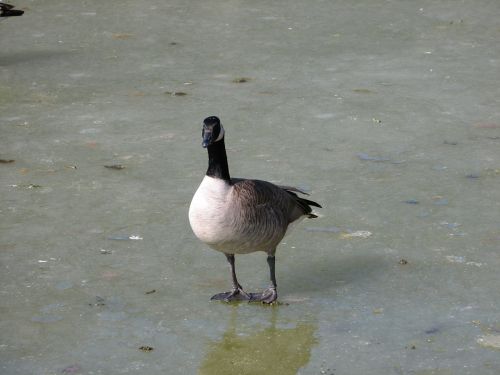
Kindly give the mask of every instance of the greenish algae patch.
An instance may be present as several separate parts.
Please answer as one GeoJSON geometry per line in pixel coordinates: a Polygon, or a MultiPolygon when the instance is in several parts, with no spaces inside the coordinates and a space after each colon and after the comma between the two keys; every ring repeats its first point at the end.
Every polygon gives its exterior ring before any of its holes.
{"type": "Polygon", "coordinates": [[[199,375],[228,375],[237,374],[241,375],[260,374],[287,375],[296,374],[298,370],[309,362],[312,348],[317,342],[314,336],[315,328],[312,324],[299,324],[294,328],[281,329],[273,326],[253,334],[247,335],[238,335],[234,328],[226,332],[220,341],[211,342],[204,360],[199,370],[199,375]]]}
{"type": "Polygon", "coordinates": [[[0,85],[0,104],[5,104],[15,102],[17,95],[11,87],[0,85]]]}

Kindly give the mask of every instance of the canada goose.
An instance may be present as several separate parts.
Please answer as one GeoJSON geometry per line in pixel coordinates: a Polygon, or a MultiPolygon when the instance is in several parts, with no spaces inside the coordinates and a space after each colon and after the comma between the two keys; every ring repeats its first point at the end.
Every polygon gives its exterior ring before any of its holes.
{"type": "Polygon", "coordinates": [[[14,9],[14,6],[9,4],[0,2],[0,17],[20,16],[25,13],[21,10],[14,9]]]}
{"type": "Polygon", "coordinates": [[[229,172],[224,140],[225,131],[217,117],[211,116],[204,119],[202,133],[202,146],[208,150],[208,168],[205,176],[193,197],[189,211],[189,219],[191,227],[196,237],[212,248],[225,254],[230,266],[232,281],[232,291],[216,294],[211,299],[229,302],[235,300],[259,301],[269,304],[277,299],[277,285],[275,275],[275,256],[276,248],[286,233],[289,224],[303,217],[316,218],[310,206],[321,207],[318,203],[298,197],[296,193],[307,194],[296,188],[287,186],[278,186],[266,181],[249,179],[231,178],[229,172]],[[271,286],[261,293],[246,293],[236,278],[234,255],[249,253],[262,250],[268,254],[267,260],[270,271],[271,286]]]}

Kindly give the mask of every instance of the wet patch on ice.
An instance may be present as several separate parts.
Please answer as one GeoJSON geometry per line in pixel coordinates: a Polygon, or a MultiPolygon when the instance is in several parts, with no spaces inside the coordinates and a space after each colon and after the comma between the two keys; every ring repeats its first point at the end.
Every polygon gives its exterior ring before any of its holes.
{"type": "Polygon", "coordinates": [[[469,261],[465,258],[467,257],[461,256],[450,255],[445,257],[448,262],[453,263],[465,264],[466,265],[480,267],[484,265],[484,263],[477,262],[473,261],[469,261]]]}
{"type": "Polygon", "coordinates": [[[320,119],[332,119],[336,117],[337,116],[333,113],[321,113],[316,115],[313,117],[320,119]]]}
{"type": "Polygon", "coordinates": [[[479,345],[485,348],[495,349],[500,350],[500,335],[487,334],[478,338],[476,341],[479,345]]]}

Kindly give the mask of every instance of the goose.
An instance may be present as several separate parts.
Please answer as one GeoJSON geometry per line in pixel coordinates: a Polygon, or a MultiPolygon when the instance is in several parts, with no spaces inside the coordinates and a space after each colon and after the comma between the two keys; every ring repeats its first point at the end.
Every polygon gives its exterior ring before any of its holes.
{"type": "Polygon", "coordinates": [[[14,9],[14,6],[9,4],[0,2],[0,17],[20,16],[24,14],[24,11],[20,10],[14,9]]]}
{"type": "Polygon", "coordinates": [[[210,116],[203,121],[202,136],[202,147],[208,149],[208,169],[200,185],[193,196],[189,210],[189,223],[196,237],[211,248],[225,254],[231,272],[232,286],[231,291],[216,294],[210,299],[228,302],[245,300],[251,302],[261,302],[269,305],[277,300],[277,284],[275,274],[275,255],[277,246],[285,235],[290,224],[304,218],[317,218],[310,206],[321,207],[318,203],[299,197],[296,193],[307,194],[299,189],[291,186],[278,186],[266,181],[230,177],[225,146],[225,131],[218,117],[210,116]],[[235,267],[235,254],[247,254],[261,250],[266,253],[270,276],[271,285],[261,293],[246,293],[237,279],[235,267]]]}

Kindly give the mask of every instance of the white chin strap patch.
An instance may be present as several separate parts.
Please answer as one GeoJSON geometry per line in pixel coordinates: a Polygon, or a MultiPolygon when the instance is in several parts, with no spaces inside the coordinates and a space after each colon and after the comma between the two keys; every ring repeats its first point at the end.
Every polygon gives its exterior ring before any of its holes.
{"type": "Polygon", "coordinates": [[[222,139],[224,136],[224,129],[221,123],[220,126],[220,131],[218,137],[215,141],[216,142],[222,140],[222,139]]]}

